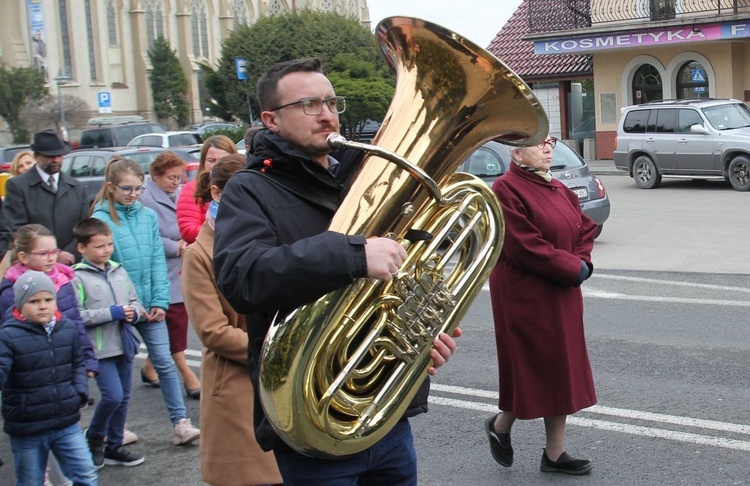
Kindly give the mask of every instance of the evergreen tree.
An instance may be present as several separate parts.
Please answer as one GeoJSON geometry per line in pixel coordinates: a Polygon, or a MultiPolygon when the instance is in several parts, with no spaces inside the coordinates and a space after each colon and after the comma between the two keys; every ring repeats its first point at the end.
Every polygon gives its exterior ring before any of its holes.
{"type": "Polygon", "coordinates": [[[311,57],[320,58],[337,95],[347,96],[347,111],[341,115],[342,131],[367,118],[379,121],[383,118],[392,98],[394,78],[378,51],[374,34],[356,19],[334,13],[306,9],[286,14],[261,18],[252,26],[239,26],[223,41],[222,56],[216,71],[206,70],[206,87],[215,102],[217,113],[229,112],[244,120],[249,120],[248,105],[252,105],[253,119],[258,120],[260,112],[256,97],[256,83],[259,77],[275,63],[292,59],[311,57]],[[238,80],[235,64],[237,56],[246,59],[247,80],[238,80]]]}
{"type": "Polygon", "coordinates": [[[150,78],[155,112],[160,121],[172,118],[176,121],[178,126],[183,127],[189,123],[189,105],[186,99],[188,94],[188,82],[177,57],[176,52],[171,49],[168,41],[163,37],[158,37],[154,42],[148,53],[152,68],[149,78],[150,78]]]}

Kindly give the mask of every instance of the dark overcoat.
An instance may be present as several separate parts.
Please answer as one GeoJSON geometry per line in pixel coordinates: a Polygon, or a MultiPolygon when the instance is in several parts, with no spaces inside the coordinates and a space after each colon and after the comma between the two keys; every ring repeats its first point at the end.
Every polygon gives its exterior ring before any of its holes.
{"type": "Polygon", "coordinates": [[[77,243],[72,230],[76,222],[88,217],[89,205],[86,188],[80,182],[64,173],[59,173],[57,192],[53,192],[41,178],[35,167],[18,176],[8,179],[6,186],[6,194],[2,209],[2,224],[0,230],[5,238],[0,238],[0,253],[5,254],[11,241],[11,233],[26,224],[35,223],[45,226],[54,234],[59,248],[77,256],[77,243]]]}
{"type": "Polygon", "coordinates": [[[581,212],[577,196],[558,180],[546,181],[512,163],[509,172],[495,181],[493,189],[502,206],[506,225],[504,242],[500,258],[490,277],[490,285],[498,356],[500,409],[513,412],[521,419],[570,414],[597,403],[594,384],[586,347],[583,324],[583,300],[580,288],[582,264],[593,270],[590,257],[597,225],[581,212]]]}

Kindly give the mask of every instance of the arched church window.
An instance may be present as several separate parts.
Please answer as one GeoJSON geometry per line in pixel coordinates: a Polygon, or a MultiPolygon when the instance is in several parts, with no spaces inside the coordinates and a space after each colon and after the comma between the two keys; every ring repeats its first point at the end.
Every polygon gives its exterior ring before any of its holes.
{"type": "Polygon", "coordinates": [[[637,70],[633,79],[633,104],[640,104],[653,101],[659,101],[663,99],[663,85],[661,76],[656,68],[650,64],[644,64],[637,70]]]}
{"type": "Polygon", "coordinates": [[[146,0],[146,12],[145,16],[146,22],[146,28],[147,40],[149,48],[153,45],[154,40],[159,37],[164,37],[164,8],[161,0],[146,0]]]}
{"type": "Polygon", "coordinates": [[[248,12],[247,3],[243,0],[234,0],[233,7],[232,7],[234,23],[234,27],[241,25],[247,25],[249,22],[249,16],[248,12]]]}
{"type": "Polygon", "coordinates": [[[113,0],[109,0],[106,5],[107,23],[108,37],[108,41],[110,46],[114,46],[118,45],[117,18],[117,12],[113,0]]]}
{"type": "Polygon", "coordinates": [[[209,56],[206,6],[204,0],[192,0],[191,7],[192,40],[193,42],[193,53],[196,58],[208,58],[209,56]]]}

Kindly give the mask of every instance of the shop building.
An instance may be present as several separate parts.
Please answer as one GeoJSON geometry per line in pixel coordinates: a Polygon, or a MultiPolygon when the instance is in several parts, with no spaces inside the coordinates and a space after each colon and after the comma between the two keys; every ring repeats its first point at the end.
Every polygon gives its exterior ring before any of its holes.
{"type": "MultiPolygon", "coordinates": [[[[701,98],[734,98],[750,102],[750,0],[525,0],[529,29],[523,40],[533,44],[533,50],[541,65],[548,64],[546,60],[557,56],[586,55],[592,58],[595,104],[596,158],[612,158],[617,126],[623,106],[668,99],[701,98]]],[[[564,139],[569,134],[564,131],[561,135],[564,139]]]]}

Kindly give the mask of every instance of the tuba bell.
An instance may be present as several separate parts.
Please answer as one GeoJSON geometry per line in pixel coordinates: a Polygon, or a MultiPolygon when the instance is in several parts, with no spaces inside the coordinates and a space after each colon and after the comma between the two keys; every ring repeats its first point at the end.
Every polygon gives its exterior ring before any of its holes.
{"type": "Polygon", "coordinates": [[[549,130],[546,114],[528,86],[493,55],[452,31],[423,20],[401,16],[384,19],[375,29],[380,50],[397,76],[395,95],[372,145],[346,141],[343,137],[328,138],[332,148],[349,147],[367,151],[362,167],[329,227],[330,231],[371,236],[390,236],[403,245],[409,254],[394,279],[388,282],[363,278],[275,320],[268,332],[262,349],[258,393],[268,421],[287,444],[302,453],[327,459],[365,451],[387,434],[402,416],[427,375],[433,341],[441,331],[452,334],[487,279],[501,252],[504,230],[502,213],[494,194],[481,179],[454,171],[473,150],[490,139],[526,146],[544,140],[549,130]]]}

